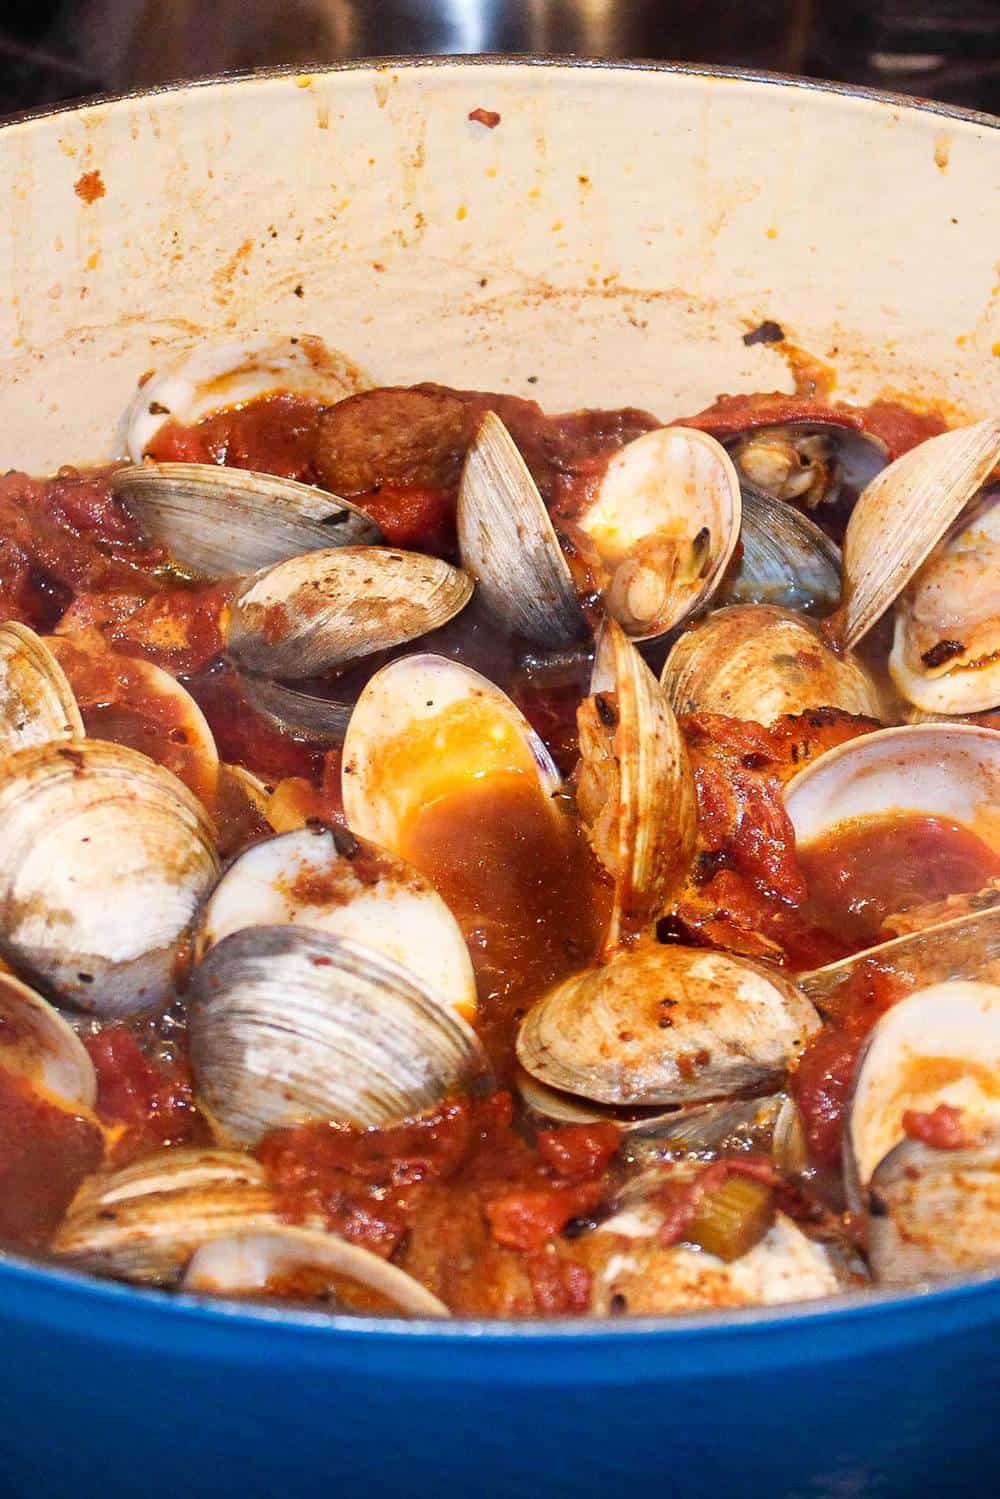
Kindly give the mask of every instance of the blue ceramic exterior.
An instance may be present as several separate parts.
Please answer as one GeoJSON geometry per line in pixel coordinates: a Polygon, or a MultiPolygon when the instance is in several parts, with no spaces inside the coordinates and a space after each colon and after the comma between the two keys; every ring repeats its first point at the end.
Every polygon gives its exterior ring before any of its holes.
{"type": "Polygon", "coordinates": [[[922,1296],[854,1302],[816,1311],[609,1328],[350,1324],[186,1302],[10,1263],[0,1269],[0,1494],[35,1499],[66,1495],[156,1499],[237,1494],[246,1499],[349,1494],[362,1496],[544,1496],[548,1499],[594,1499],[605,1495],[833,1499],[996,1494],[995,1437],[1000,1411],[995,1332],[1000,1313],[1000,1282],[977,1282],[922,1296]]]}

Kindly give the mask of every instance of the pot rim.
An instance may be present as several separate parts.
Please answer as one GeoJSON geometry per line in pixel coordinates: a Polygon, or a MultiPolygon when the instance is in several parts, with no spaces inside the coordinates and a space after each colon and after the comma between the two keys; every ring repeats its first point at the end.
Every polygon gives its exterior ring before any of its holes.
{"type": "MultiPolygon", "coordinates": [[[[937,1284],[924,1284],[902,1290],[869,1288],[813,1301],[613,1321],[584,1318],[565,1319],[432,1321],[344,1316],[138,1287],[0,1250],[0,1289],[35,1286],[75,1296],[109,1312],[127,1308],[203,1326],[241,1328],[247,1334],[269,1330],[329,1337],[335,1334],[407,1341],[432,1339],[443,1342],[532,1346],[551,1341],[640,1339],[653,1334],[676,1343],[728,1333],[765,1335],[773,1329],[844,1325],[891,1309],[901,1314],[929,1303],[944,1310],[958,1302],[1000,1302],[1000,1276],[995,1269],[980,1270],[937,1284]]],[[[655,74],[736,81],[859,99],[1000,131],[1000,118],[982,111],[863,86],[755,69],[644,59],[613,59],[552,55],[494,53],[390,56],[225,72],[193,80],[178,80],[118,93],[103,93],[16,113],[0,119],[0,130],[83,110],[224,85],[368,71],[495,67],[655,74]]]]}
{"type": "Polygon", "coordinates": [[[499,66],[509,69],[564,69],[692,76],[801,89],[813,93],[862,99],[903,109],[930,114],[1000,131],[1000,116],[940,101],[854,84],[762,69],[642,58],[625,59],[555,54],[515,53],[483,53],[479,54],[390,54],[374,57],[286,64],[245,70],[231,70],[192,79],[179,79],[121,92],[104,92],[0,116],[0,130],[62,114],[228,84],[369,71],[468,68],[499,66]]]}

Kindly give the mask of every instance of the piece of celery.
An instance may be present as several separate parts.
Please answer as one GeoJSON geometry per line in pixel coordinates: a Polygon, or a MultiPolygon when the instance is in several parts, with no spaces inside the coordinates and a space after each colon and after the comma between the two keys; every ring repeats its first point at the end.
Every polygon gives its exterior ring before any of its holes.
{"type": "Polygon", "coordinates": [[[774,1220],[773,1193],[768,1185],[746,1176],[733,1175],[705,1194],[690,1225],[684,1232],[685,1238],[727,1262],[736,1259],[752,1248],[767,1232],[774,1220]]]}

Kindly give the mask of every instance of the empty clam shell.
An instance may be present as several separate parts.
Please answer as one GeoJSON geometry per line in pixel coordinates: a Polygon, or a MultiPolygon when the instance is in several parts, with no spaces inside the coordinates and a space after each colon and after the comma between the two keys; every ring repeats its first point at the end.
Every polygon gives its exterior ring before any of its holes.
{"type": "Polygon", "coordinates": [[[854,499],[886,464],[887,448],[878,437],[838,423],[804,420],[759,427],[723,440],[739,471],[750,483],[783,502],[793,501],[814,510],[820,504],[831,505],[854,499]]]}
{"type": "Polygon", "coordinates": [[[93,1062],[78,1036],[53,1006],[11,974],[3,973],[0,977],[0,1068],[22,1076],[35,1087],[73,1106],[92,1109],[96,1101],[97,1081],[93,1062]]]}
{"type": "Polygon", "coordinates": [[[26,626],[12,620],[0,625],[0,756],[28,747],[49,742],[84,737],[83,723],[73,691],[59,663],[45,642],[26,626]]]}
{"type": "Polygon", "coordinates": [[[419,654],[393,662],[374,675],[357,701],[344,744],[342,787],[345,813],[351,830],[394,852],[402,852],[408,824],[426,805],[446,794],[496,774],[525,777],[548,800],[561,784],[559,774],[541,740],[509,698],[486,677],[443,657],[419,654]]]}
{"type": "Polygon", "coordinates": [[[863,1204],[862,1194],[877,1166],[905,1136],[903,1116],[909,1110],[930,1114],[941,1103],[962,1110],[963,1121],[972,1132],[1000,1127],[1000,986],[966,981],[952,981],[923,989],[894,1004],[877,1023],[859,1059],[845,1123],[844,1142],[845,1177],[850,1204],[858,1210],[863,1204]]]}
{"type": "Polygon", "coordinates": [[[784,803],[799,845],[808,844],[831,833],[838,824],[864,818],[909,812],[949,819],[972,829],[990,848],[1000,848],[1000,821],[996,818],[1000,799],[1000,731],[977,726],[951,723],[925,723],[886,729],[834,746],[793,777],[784,789],[784,803]]]}
{"type": "Polygon", "coordinates": [[[792,505],[746,483],[742,487],[742,518],[739,559],[723,581],[715,601],[730,604],[764,604],[818,614],[831,613],[839,602],[841,589],[841,555],[835,543],[807,516],[792,505]]]}
{"type": "Polygon", "coordinates": [[[336,1120],[365,1127],[390,1124],[435,1106],[446,1096],[484,1083],[490,1070],[474,1030],[452,1010],[422,988],[410,972],[360,945],[300,926],[257,926],[232,933],[211,949],[194,973],[189,1014],[191,1063],[198,1097],[226,1138],[252,1145],[269,1129],[310,1119],[336,1120]]]}
{"type": "Polygon", "coordinates": [[[293,480],[212,464],[147,462],[115,471],[111,477],[112,491],[136,517],[145,536],[166,548],[172,562],[192,577],[209,578],[238,577],[310,551],[370,543],[380,539],[379,527],[361,509],[337,497],[293,480]]]}
{"type": "Polygon", "coordinates": [[[629,1210],[604,1221],[585,1241],[592,1274],[591,1311],[596,1315],[658,1315],[730,1307],[777,1304],[832,1296],[843,1287],[826,1247],[808,1238],[786,1215],[778,1213],[771,1229],[749,1252],[727,1263],[711,1253],[682,1245],[663,1247],[656,1238],[663,1216],[652,1210],[629,1210]]]}
{"type": "Polygon", "coordinates": [[[741,520],[741,491],[735,469],[722,446],[706,433],[682,427],[659,428],[625,445],[611,459],[591,504],[573,523],[592,540],[611,579],[604,593],[605,607],[631,637],[641,640],[659,637],[707,604],[721,581],[739,539],[741,520]]]}
{"type": "Polygon", "coordinates": [[[301,678],[318,675],[350,660],[414,639],[446,623],[466,606],[474,585],[465,573],[436,558],[387,548],[351,548],[313,552],[286,560],[248,580],[231,604],[226,629],[227,653],[244,669],[270,677],[301,678]]]}
{"type": "Polygon", "coordinates": [[[666,661],[660,680],[676,713],[709,712],[770,724],[782,716],[832,706],[853,714],[881,719],[886,713],[878,687],[862,663],[850,654],[838,654],[827,644],[818,625],[803,615],[766,605],[745,604],[717,610],[679,636],[666,661]]]}
{"type": "Polygon", "coordinates": [[[0,947],[13,963],[72,1006],[106,1016],[127,1015],[159,1003],[173,988],[175,962],[194,912],[218,873],[213,829],[202,806],[176,778],[141,754],[118,745],[89,740],[21,750],[6,761],[0,774],[0,947]]]}
{"type": "Polygon", "coordinates": [[[950,715],[984,711],[1000,704],[1000,489],[996,489],[959,521],[951,536],[934,551],[897,602],[893,645],[888,668],[896,687],[906,700],[925,712],[950,715]]]}
{"type": "Polygon", "coordinates": [[[902,1141],[880,1162],[871,1179],[869,1191],[868,1252],[875,1279],[885,1284],[910,1284],[933,1277],[976,1269],[1000,1261],[1000,1130],[993,1130],[987,1137],[959,1150],[940,1150],[915,1140],[902,1141]]]}
{"type": "Polygon", "coordinates": [[[348,1309],[338,1304],[338,1287],[351,1286],[367,1292],[409,1316],[439,1318],[451,1315],[444,1303],[412,1277],[375,1254],[332,1233],[285,1226],[266,1231],[241,1233],[209,1241],[194,1253],[179,1287],[184,1291],[221,1296],[257,1294],[265,1297],[286,1282],[294,1285],[305,1276],[314,1291],[324,1281],[329,1283],[332,1310],[348,1309]]]}
{"type": "Polygon", "coordinates": [[[573,579],[545,504],[514,441],[496,413],[485,413],[465,461],[457,504],[457,525],[462,564],[477,581],[479,596],[490,614],[512,633],[550,647],[563,646],[589,633],[573,579]]]}
{"type": "Polygon", "coordinates": [[[231,933],[250,926],[299,925],[356,941],[405,967],[427,991],[445,1003],[470,1013],[476,1006],[475,980],[469,955],[455,918],[432,886],[405,861],[339,828],[309,827],[260,842],[240,855],[226,872],[204,908],[198,938],[198,950],[202,954],[231,933]]]}
{"type": "Polygon", "coordinates": [[[693,773],[674,713],[654,676],[620,626],[613,619],[604,626],[597,645],[590,695],[578,710],[581,756],[577,785],[577,804],[595,852],[616,882],[608,944],[614,946],[624,930],[640,928],[660,914],[685,877],[693,858],[697,831],[697,807],[693,773]]]}
{"type": "Polygon", "coordinates": [[[927,440],[893,462],[870,482],[852,512],[844,540],[844,600],[840,620],[840,634],[844,646],[853,647],[887,610],[1000,461],[1000,418],[991,418],[973,425],[956,429],[927,440]]]}
{"type": "Polygon", "coordinates": [[[617,954],[606,966],[571,977],[538,1002],[524,1019],[517,1041],[517,1058],[531,1075],[552,1087],[601,1102],[620,1105],[676,1104],[715,1098],[777,1082],[820,1022],[814,1010],[791,982],[752,963],[721,952],[652,944],[617,954]]]}
{"type": "Polygon", "coordinates": [[[247,1229],[264,1230],[281,1226],[264,1168],[247,1154],[216,1150],[168,1149],[114,1174],[100,1174],[85,1181],[51,1243],[53,1253],[85,1268],[140,1283],[169,1284],[176,1281],[188,1259],[200,1245],[216,1237],[247,1229]]]}
{"type": "Polygon", "coordinates": [[[161,427],[169,420],[190,425],[214,412],[239,405],[256,398],[277,393],[292,393],[332,404],[371,384],[355,366],[314,335],[279,336],[268,334],[211,344],[199,343],[171,367],[154,373],[140,385],[124,417],[124,450],[138,464],[161,427]]]}

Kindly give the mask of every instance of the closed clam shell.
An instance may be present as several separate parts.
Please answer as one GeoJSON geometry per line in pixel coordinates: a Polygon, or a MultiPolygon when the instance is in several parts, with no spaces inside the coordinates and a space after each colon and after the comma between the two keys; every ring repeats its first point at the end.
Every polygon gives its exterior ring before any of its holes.
{"type": "Polygon", "coordinates": [[[84,1268],[140,1283],[174,1284],[194,1250],[215,1237],[251,1228],[260,1230],[280,1227],[274,1196],[263,1167],[247,1154],[211,1149],[167,1149],[113,1174],[101,1173],[84,1181],[50,1246],[54,1254],[84,1268]]]}
{"type": "Polygon", "coordinates": [[[853,647],[888,609],[1000,461],[1000,418],[989,418],[974,425],[958,428],[927,440],[895,460],[869,483],[853,509],[844,539],[844,600],[839,620],[839,635],[845,647],[853,647]]]}
{"type": "Polygon", "coordinates": [[[211,1240],[194,1252],[179,1286],[183,1291],[221,1296],[255,1294],[266,1297],[276,1284],[291,1282],[306,1275],[314,1288],[326,1278],[331,1284],[332,1311],[341,1309],[337,1303],[337,1283],[348,1282],[376,1296],[408,1316],[442,1318],[450,1315],[444,1303],[408,1274],[368,1250],[335,1234],[282,1225],[269,1230],[245,1232],[211,1240]]]}
{"type": "Polygon", "coordinates": [[[45,642],[28,627],[15,621],[0,624],[0,756],[34,745],[82,737],[84,732],[82,718],[72,689],[59,663],[45,642]]]}
{"type": "Polygon", "coordinates": [[[679,636],[667,658],[660,681],[676,713],[713,712],[769,725],[784,714],[795,714],[822,707],[834,707],[853,714],[881,719],[886,714],[881,695],[865,666],[850,653],[838,654],[829,647],[818,625],[801,614],[771,606],[746,604],[717,610],[679,636]]]}
{"type": "Polygon", "coordinates": [[[903,1286],[935,1277],[969,1271],[1000,1262],[1000,1129],[995,1129],[963,1149],[940,1150],[917,1140],[904,1140],[888,1153],[873,1173],[868,1192],[868,1254],[876,1281],[903,1286]]]}
{"type": "Polygon", "coordinates": [[[496,413],[485,413],[467,454],[458,495],[457,524],[462,565],[477,581],[478,595],[489,613],[511,633],[550,647],[563,646],[589,633],[573,579],[545,504],[513,439],[496,413]]]}
{"type": "Polygon", "coordinates": [[[604,592],[605,609],[633,639],[656,639],[709,603],[719,584],[740,538],[741,492],[736,470],[722,446],[706,433],[677,426],[653,430],[625,445],[610,460],[591,504],[574,518],[574,525],[589,536],[611,578],[604,592]]]}
{"type": "Polygon", "coordinates": [[[372,677],[355,705],[344,744],[342,781],[344,809],[352,831],[398,853],[410,820],[435,799],[495,776],[517,776],[536,786],[547,806],[562,782],[546,747],[511,700],[487,678],[456,662],[434,655],[413,655],[388,664],[372,677]]]}
{"type": "Polygon", "coordinates": [[[93,1062],[78,1036],[57,1010],[40,995],[9,973],[0,973],[0,1069],[19,1075],[38,1089],[74,1106],[92,1109],[96,1102],[97,1080],[93,1062]]]}
{"type": "Polygon", "coordinates": [[[377,525],[362,510],[338,497],[290,479],[212,464],[146,462],[117,470],[111,476],[112,491],[137,519],[145,537],[165,547],[172,562],[189,575],[201,578],[241,576],[309,551],[374,542],[381,538],[377,525]]]}
{"type": "Polygon", "coordinates": [[[516,1043],[520,1065],[546,1085],[590,1099],[618,1105],[676,1104],[711,1099],[777,1082],[820,1023],[815,1010],[788,979],[745,960],[717,951],[651,944],[617,954],[607,965],[572,977],[535,1004],[523,1023],[516,1043]]]}
{"type": "Polygon", "coordinates": [[[268,1129],[312,1119],[335,1120],[364,1127],[391,1124],[435,1106],[450,1093],[465,1091],[489,1079],[489,1066],[474,1030],[451,1009],[425,990],[409,971],[361,945],[301,926],[256,926],[234,932],[212,947],[194,972],[189,1005],[190,1056],[197,1096],[226,1139],[254,1144],[268,1129]]]}
{"type": "Polygon", "coordinates": [[[121,1016],[154,1006],[173,990],[175,965],[194,912],[218,873],[213,827],[200,803],[176,778],[143,755],[118,745],[91,740],[26,749],[8,758],[0,771],[0,946],[12,963],[68,1004],[105,1016],[121,1016]]]}
{"type": "Polygon", "coordinates": [[[436,558],[389,548],[354,547],[308,553],[285,561],[249,579],[232,602],[226,625],[226,652],[245,670],[272,677],[299,678],[317,675],[353,659],[411,640],[443,625],[461,611],[471,596],[473,584],[465,573],[436,558]]]}
{"type": "Polygon", "coordinates": [[[739,558],[728,572],[716,598],[718,604],[766,604],[823,615],[832,611],[839,601],[841,588],[841,558],[839,548],[808,516],[790,504],[746,483],[742,484],[742,516],[739,558]]]}
{"type": "Polygon", "coordinates": [[[930,556],[897,602],[892,650],[888,669],[897,689],[906,700],[925,713],[951,715],[985,711],[1000,704],[1000,490],[996,488],[959,520],[951,535],[930,556]]]}
{"type": "Polygon", "coordinates": [[[123,448],[137,465],[165,422],[193,424],[212,413],[231,408],[260,397],[282,393],[295,394],[330,405],[372,384],[351,360],[327,346],[321,338],[310,334],[276,335],[271,333],[238,337],[216,343],[199,342],[170,365],[154,372],[141,382],[123,419],[123,448]]]}
{"type": "Polygon", "coordinates": [[[576,792],[578,808],[596,854],[616,882],[608,944],[613,947],[625,929],[640,928],[660,914],[686,876],[694,854],[697,826],[696,794],[693,773],[676,718],[657,680],[616,621],[608,620],[599,636],[589,696],[578,710],[581,756],[576,792]]]}
{"type": "Polygon", "coordinates": [[[434,997],[467,1013],[476,1007],[476,988],[470,957],[457,922],[435,889],[408,863],[343,829],[317,826],[290,832],[260,842],[243,852],[229,867],[204,907],[197,937],[197,950],[201,955],[231,933],[250,926],[298,925],[357,941],[408,969],[434,997]]]}
{"type": "Polygon", "coordinates": [[[845,1120],[844,1143],[845,1180],[851,1205],[859,1211],[864,1203],[863,1193],[880,1162],[905,1138],[904,1115],[908,1110],[930,1114],[942,1103],[961,1110],[963,1122],[970,1130],[1000,1129],[1000,985],[958,980],[929,986],[897,1002],[878,1021],[859,1058],[845,1120]]]}

